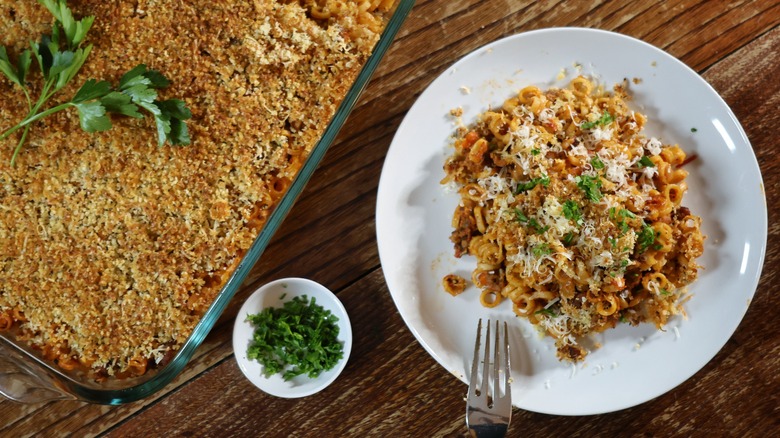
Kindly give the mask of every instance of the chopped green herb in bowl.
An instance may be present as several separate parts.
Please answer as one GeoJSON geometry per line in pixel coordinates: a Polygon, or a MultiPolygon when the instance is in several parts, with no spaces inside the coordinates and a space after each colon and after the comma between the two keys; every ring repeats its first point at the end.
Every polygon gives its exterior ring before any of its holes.
{"type": "Polygon", "coordinates": [[[246,317],[255,327],[253,338],[247,352],[247,358],[259,361],[263,366],[266,377],[280,372],[286,382],[299,375],[305,375],[311,378],[316,378],[324,371],[332,369],[343,356],[343,346],[338,340],[339,328],[337,324],[338,318],[329,311],[317,304],[314,297],[310,302],[306,295],[302,295],[285,302],[282,308],[265,308],[262,312],[246,317]]]}
{"type": "Polygon", "coordinates": [[[233,346],[238,366],[249,381],[266,393],[279,397],[292,398],[308,396],[322,390],[334,381],[346,366],[352,346],[352,332],[349,318],[344,307],[336,296],[325,287],[311,280],[300,278],[288,278],[273,281],[259,288],[245,301],[235,321],[233,336],[233,346]]]}

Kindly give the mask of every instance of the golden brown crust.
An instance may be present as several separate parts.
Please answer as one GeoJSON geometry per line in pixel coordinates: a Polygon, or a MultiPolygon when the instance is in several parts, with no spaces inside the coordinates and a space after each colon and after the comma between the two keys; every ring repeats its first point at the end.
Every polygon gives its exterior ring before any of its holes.
{"type": "MultiPolygon", "coordinates": [[[[161,92],[161,98],[183,98],[194,115],[189,124],[193,144],[187,147],[157,146],[153,121],[114,117],[112,131],[90,134],[80,131],[76,111],[63,111],[35,125],[13,169],[8,164],[18,136],[0,142],[0,311],[19,308],[26,319],[21,328],[33,344],[58,346],[111,373],[127,369],[131,361],[150,357],[161,360],[167,350],[183,343],[256,235],[265,218],[314,145],[379,37],[347,14],[324,21],[311,20],[299,3],[264,0],[223,2],[151,0],[131,2],[68,1],[76,16],[93,15],[97,18],[87,40],[95,46],[79,77],[58,96],[60,100],[72,95],[88,77],[117,82],[123,73],[142,62],[171,78],[172,86],[161,92]]],[[[14,56],[51,26],[51,16],[36,3],[0,0],[0,40],[14,56]]],[[[26,114],[23,94],[2,77],[0,91],[0,131],[8,128],[26,114]]],[[[38,74],[32,75],[31,83],[39,82],[38,74]]]]}

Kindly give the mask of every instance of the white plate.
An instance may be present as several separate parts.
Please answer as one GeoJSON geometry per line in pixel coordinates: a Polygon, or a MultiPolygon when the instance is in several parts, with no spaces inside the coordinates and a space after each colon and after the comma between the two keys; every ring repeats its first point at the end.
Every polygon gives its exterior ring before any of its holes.
{"type": "Polygon", "coordinates": [[[514,331],[512,342],[513,405],[540,413],[575,415],[604,413],[634,406],[667,392],[697,372],[719,351],[738,326],[755,292],[763,262],[767,232],[767,211],[759,167],[747,137],[732,112],[714,90],[693,71],[667,53],[638,40],[611,32],[576,28],[558,28],[522,33],[490,44],[476,50],[443,72],[422,94],[403,120],[387,154],[379,185],[376,217],[379,252],[388,287],[403,319],[423,347],[445,368],[465,382],[478,318],[500,316],[510,321],[514,331]],[[470,257],[455,259],[449,238],[452,214],[458,201],[457,194],[446,194],[438,182],[444,177],[443,162],[453,149],[449,146],[456,124],[449,110],[462,107],[464,125],[474,123],[478,114],[501,103],[526,85],[563,87],[580,72],[610,87],[628,77],[634,107],[650,117],[644,133],[668,143],[679,143],[686,152],[700,157],[687,165],[689,189],[683,203],[703,218],[703,230],[707,236],[700,277],[689,289],[694,295],[686,305],[689,319],[673,318],[664,333],[647,324],[638,327],[620,326],[597,337],[603,346],[576,366],[558,362],[551,338],[540,339],[527,321],[514,316],[508,302],[494,310],[481,307],[474,286],[455,298],[444,292],[439,280],[450,272],[469,278],[476,261],[470,257]]]}
{"type": "Polygon", "coordinates": [[[233,335],[233,346],[237,362],[242,372],[253,384],[266,393],[283,398],[295,398],[309,396],[325,388],[335,380],[344,368],[350,355],[352,344],[352,334],[350,322],[345,309],[339,300],[330,290],[311,280],[300,278],[286,278],[271,282],[261,287],[252,294],[243,305],[236,318],[233,335]],[[312,379],[304,375],[296,377],[289,381],[284,381],[280,373],[266,378],[263,374],[263,366],[257,361],[247,359],[247,350],[252,339],[254,328],[247,320],[247,315],[260,313],[265,307],[281,307],[285,302],[301,295],[307,295],[308,299],[316,298],[316,304],[329,311],[338,318],[339,334],[338,339],[343,345],[344,356],[333,369],[321,373],[317,378],[312,379]]]}

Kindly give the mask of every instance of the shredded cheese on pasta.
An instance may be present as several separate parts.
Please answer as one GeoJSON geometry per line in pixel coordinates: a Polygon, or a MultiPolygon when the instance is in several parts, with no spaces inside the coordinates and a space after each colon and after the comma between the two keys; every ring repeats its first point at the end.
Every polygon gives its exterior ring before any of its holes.
{"type": "Polygon", "coordinates": [[[687,171],[681,168],[687,157],[681,148],[641,134],[647,117],[628,108],[629,95],[620,83],[609,92],[585,77],[577,77],[565,88],[552,88],[546,91],[529,85],[498,108],[484,112],[473,126],[461,128],[454,142],[454,153],[446,160],[444,186],[457,188],[462,201],[454,212],[452,240],[457,258],[468,253],[478,260],[471,279],[480,290],[482,304],[494,308],[505,298],[511,301],[516,314],[527,319],[555,340],[560,360],[581,361],[589,353],[580,343],[585,336],[625,323],[653,322],[660,330],[672,315],[681,313],[685,286],[696,280],[704,237],[700,230],[701,219],[680,203],[685,192],[687,171]]]}

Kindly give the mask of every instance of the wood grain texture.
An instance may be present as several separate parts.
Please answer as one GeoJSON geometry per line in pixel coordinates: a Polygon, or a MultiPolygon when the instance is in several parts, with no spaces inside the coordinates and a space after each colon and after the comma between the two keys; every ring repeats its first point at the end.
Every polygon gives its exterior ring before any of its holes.
{"type": "Polygon", "coordinates": [[[383,161],[397,127],[417,97],[438,74],[467,53],[495,39],[528,30],[557,26],[580,26],[611,30],[641,39],[669,52],[700,73],[722,95],[746,130],[761,167],[769,211],[769,234],[765,265],[758,291],[739,329],[709,364],[674,390],[637,407],[605,415],[581,417],[553,416],[514,410],[511,436],[764,436],[765,432],[780,430],[780,334],[778,328],[780,289],[776,272],[780,271],[780,218],[775,207],[780,201],[780,164],[775,131],[780,122],[780,0],[732,1],[679,0],[661,2],[603,1],[422,0],[417,3],[338,138],[246,282],[184,372],[163,390],[144,401],[113,407],[63,401],[26,405],[0,400],[0,436],[166,436],[464,436],[465,385],[437,364],[414,339],[400,318],[385,285],[377,251],[374,220],[376,193],[383,161]],[[231,347],[232,323],[242,302],[259,284],[288,275],[315,279],[337,292],[351,316],[355,339],[351,358],[342,376],[324,392],[297,401],[270,397],[251,386],[236,366],[231,347]]]}

